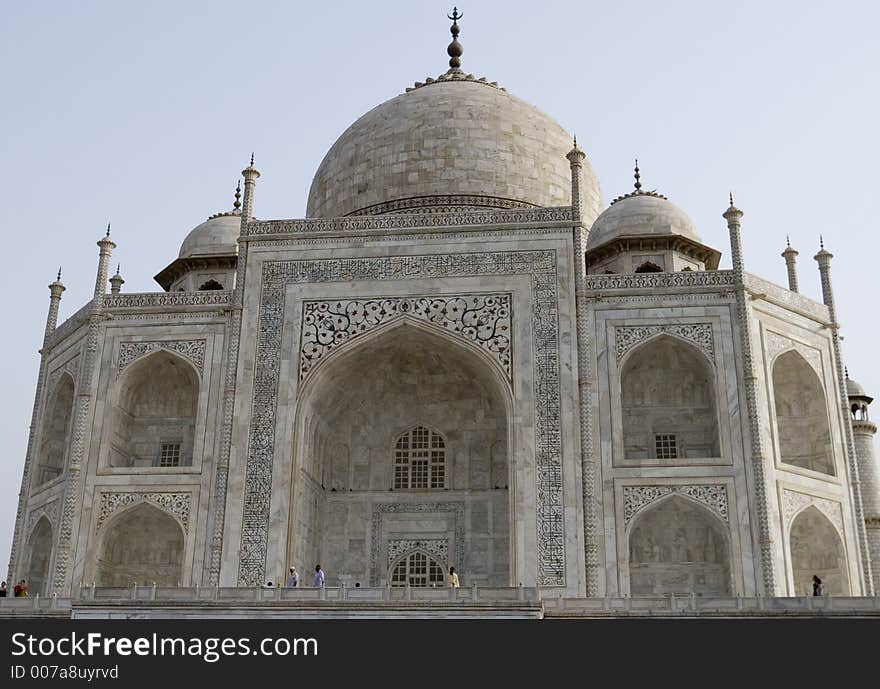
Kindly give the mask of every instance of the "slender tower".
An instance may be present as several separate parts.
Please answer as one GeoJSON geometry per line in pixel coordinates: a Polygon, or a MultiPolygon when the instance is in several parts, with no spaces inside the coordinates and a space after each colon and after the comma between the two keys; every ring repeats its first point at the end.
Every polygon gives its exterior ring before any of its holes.
{"type": "Polygon", "coordinates": [[[798,281],[796,267],[796,258],[799,254],[795,249],[791,247],[790,242],[788,237],[786,237],[786,248],[781,254],[784,259],[786,264],[789,289],[794,292],[798,292],[798,281]]]}
{"type": "Polygon", "coordinates": [[[769,596],[777,596],[773,556],[773,542],[768,512],[765,462],[757,402],[757,382],[752,347],[752,329],[750,308],[746,292],[744,265],[740,230],[743,212],[734,206],[733,198],[731,193],[730,205],[723,215],[728,224],[735,286],[736,313],[740,343],[743,359],[744,381],[749,425],[750,449],[754,480],[759,541],[763,579],[763,594],[769,596]]]}
{"type": "Polygon", "coordinates": [[[829,311],[833,359],[838,386],[837,395],[843,425],[844,445],[845,454],[848,462],[850,486],[856,521],[855,526],[861,557],[864,595],[874,595],[873,576],[865,526],[859,464],[857,460],[852,426],[847,420],[851,417],[845,383],[845,374],[842,360],[839,331],[839,322],[837,318],[831,279],[831,260],[834,255],[825,249],[823,240],[820,235],[820,250],[814,257],[819,267],[823,300],[829,311]]]}
{"type": "Polygon", "coordinates": [[[31,470],[33,465],[34,444],[40,404],[43,394],[46,372],[46,361],[51,338],[56,328],[62,293],[66,289],[61,280],[61,269],[59,268],[56,279],[48,285],[50,296],[49,306],[40,353],[40,363],[39,368],[25,461],[19,495],[13,539],[8,570],[7,581],[14,582],[21,578],[16,574],[17,559],[21,542],[27,536],[21,532],[24,526],[23,521],[29,491],[31,470]]]}
{"type": "Polygon", "coordinates": [[[111,285],[111,294],[119,294],[121,291],[121,287],[125,282],[120,273],[120,265],[118,265],[116,273],[112,277],[108,278],[111,285]]]}
{"type": "Polygon", "coordinates": [[[874,592],[880,591],[880,476],[874,450],[874,437],[878,427],[869,419],[868,408],[873,398],[867,395],[862,386],[850,378],[846,372],[846,389],[849,402],[856,457],[859,468],[862,492],[865,528],[872,568],[874,592]]]}

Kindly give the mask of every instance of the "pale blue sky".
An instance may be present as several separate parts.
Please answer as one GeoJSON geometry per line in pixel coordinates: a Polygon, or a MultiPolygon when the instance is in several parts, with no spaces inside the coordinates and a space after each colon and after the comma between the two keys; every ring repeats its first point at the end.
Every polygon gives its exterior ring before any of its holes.
{"type": "MultiPolygon", "coordinates": [[[[11,541],[50,283],[60,263],[64,266],[62,320],[83,305],[93,291],[98,239],[110,220],[127,291],[158,291],[151,277],[173,260],[186,233],[210,214],[230,208],[237,177],[253,149],[261,173],[254,211],[259,218],[302,217],[313,172],[336,137],[359,115],[420,79],[446,71],[449,5],[438,2],[26,2],[3,1],[0,42],[3,83],[0,112],[0,173],[7,254],[2,295],[7,334],[2,343],[6,390],[0,402],[0,422],[5,440],[0,487],[0,562],[4,571],[11,541]]],[[[727,232],[721,216],[731,187],[744,214],[743,237],[747,270],[785,285],[782,251],[787,233],[800,253],[801,291],[819,299],[819,280],[813,256],[821,232],[834,255],[833,273],[847,361],[852,375],[880,397],[874,277],[880,250],[876,166],[880,160],[877,26],[880,21],[880,2],[595,2],[462,0],[463,69],[499,82],[513,94],[538,106],[576,134],[599,176],[606,202],[631,189],[633,157],[639,156],[645,188],[656,188],[690,213],[705,242],[723,251],[722,267],[730,267],[727,232]]]]}

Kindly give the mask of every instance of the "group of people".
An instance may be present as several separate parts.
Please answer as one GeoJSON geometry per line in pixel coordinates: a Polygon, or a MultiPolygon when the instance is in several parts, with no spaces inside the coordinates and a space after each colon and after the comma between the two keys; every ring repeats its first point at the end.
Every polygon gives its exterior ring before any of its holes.
{"type": "MultiPolygon", "coordinates": [[[[26,581],[22,579],[13,587],[13,597],[26,597],[29,595],[26,581]]],[[[8,597],[7,581],[3,581],[0,585],[0,597],[8,597]]]]}
{"type": "MultiPolygon", "coordinates": [[[[299,574],[294,566],[290,566],[285,586],[287,588],[295,588],[299,586],[300,579],[299,574]]],[[[325,575],[319,563],[315,565],[315,574],[313,580],[313,588],[324,588],[325,575]]],[[[458,575],[455,571],[455,567],[450,567],[447,582],[450,588],[459,588],[460,584],[458,575]]],[[[273,582],[269,580],[264,588],[273,588],[273,582]]],[[[356,582],[355,587],[360,589],[360,582],[356,582]]]]}

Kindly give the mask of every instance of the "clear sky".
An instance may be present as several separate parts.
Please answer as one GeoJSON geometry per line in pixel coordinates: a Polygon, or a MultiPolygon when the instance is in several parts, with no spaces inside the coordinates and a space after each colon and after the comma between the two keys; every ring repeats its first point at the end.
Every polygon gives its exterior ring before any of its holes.
{"type": "MultiPolygon", "coordinates": [[[[7,256],[1,291],[6,335],[1,341],[5,388],[0,404],[4,451],[0,471],[0,565],[5,576],[30,419],[50,282],[63,264],[62,321],[91,298],[97,261],[96,241],[111,220],[126,291],[159,291],[151,277],[173,260],[187,232],[214,212],[230,209],[236,180],[253,150],[261,173],[254,210],[259,218],[303,217],[312,175],[332,142],[356,117],[417,81],[446,71],[449,5],[439,2],[78,2],[7,2],[1,3],[0,180],[7,256]]],[[[731,265],[723,213],[731,188],[742,211],[746,270],[786,285],[782,251],[787,233],[799,251],[801,292],[821,299],[815,255],[820,232],[834,255],[833,278],[850,374],[880,397],[880,368],[874,280],[880,252],[879,209],[875,167],[880,159],[880,90],[877,86],[879,2],[692,1],[566,2],[460,0],[464,70],[499,82],[515,95],[543,109],[576,135],[598,174],[607,201],[632,189],[632,159],[638,155],[645,189],[658,189],[690,214],[705,242],[723,251],[722,269],[731,265]]]]}

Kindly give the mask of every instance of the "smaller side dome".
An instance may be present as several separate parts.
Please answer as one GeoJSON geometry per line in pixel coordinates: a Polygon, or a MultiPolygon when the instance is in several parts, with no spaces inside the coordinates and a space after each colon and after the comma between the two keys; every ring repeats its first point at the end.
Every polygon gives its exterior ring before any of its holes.
{"type": "Polygon", "coordinates": [[[617,200],[596,219],[590,231],[587,246],[588,250],[599,247],[613,240],[625,237],[666,236],[675,235],[684,237],[698,243],[702,242],[695,230],[693,223],[687,214],[664,197],[645,192],[632,194],[617,200]]]}
{"type": "Polygon", "coordinates": [[[845,379],[847,395],[849,397],[858,397],[867,398],[869,397],[861,384],[848,377],[845,379]]]}
{"type": "Polygon", "coordinates": [[[190,258],[202,256],[235,256],[238,252],[238,238],[240,233],[241,215],[237,210],[213,215],[207,220],[194,228],[183,241],[179,254],[179,258],[190,258]]]}

